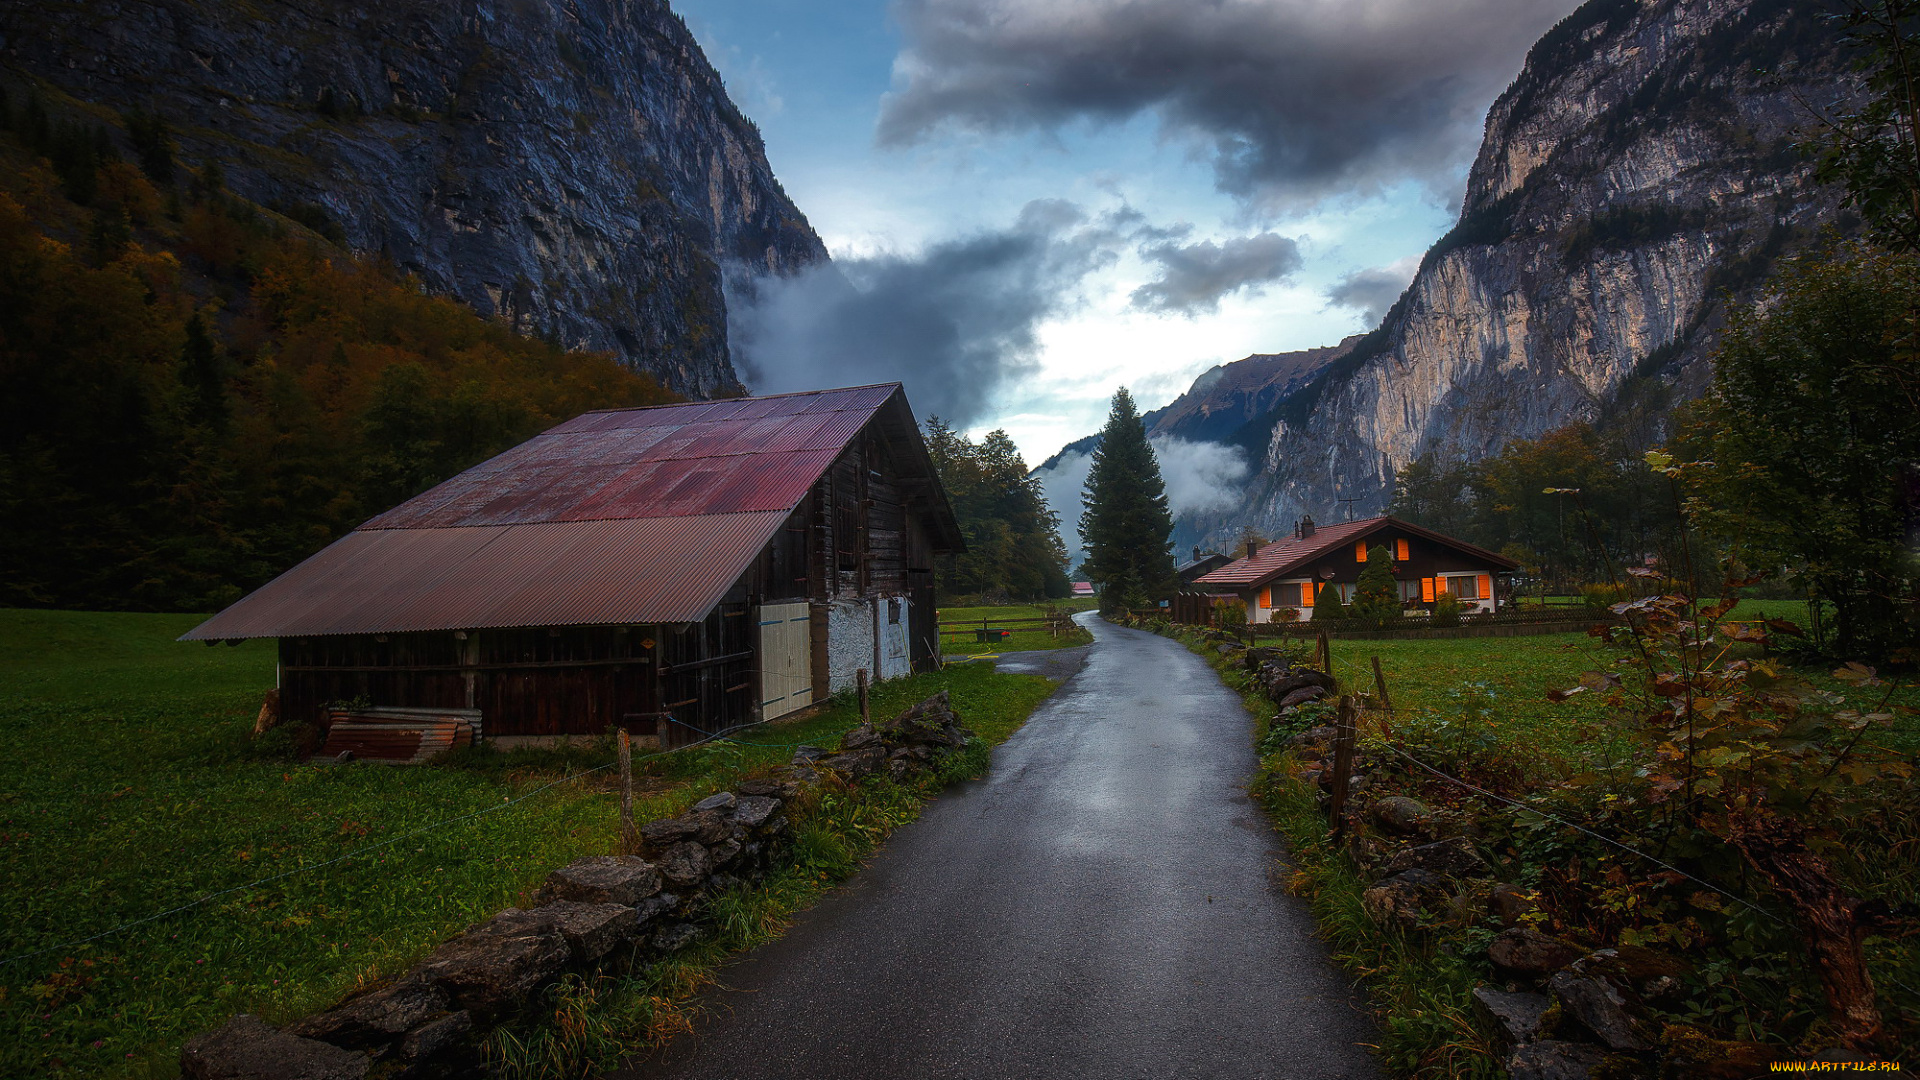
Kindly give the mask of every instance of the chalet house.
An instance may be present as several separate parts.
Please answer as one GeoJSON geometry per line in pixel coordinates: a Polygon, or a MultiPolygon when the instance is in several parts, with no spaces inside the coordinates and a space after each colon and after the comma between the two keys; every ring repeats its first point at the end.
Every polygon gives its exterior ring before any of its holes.
{"type": "Polygon", "coordinates": [[[1505,557],[1389,516],[1317,527],[1310,517],[1301,521],[1290,539],[1251,548],[1247,555],[1196,579],[1196,587],[1237,596],[1245,603],[1249,623],[1273,622],[1277,612],[1292,610],[1300,621],[1311,619],[1323,589],[1338,588],[1344,602],[1351,603],[1371,548],[1382,547],[1390,558],[1402,604],[1413,609],[1431,604],[1440,592],[1452,592],[1467,613],[1496,611],[1495,577],[1518,570],[1518,565],[1505,557]]]}
{"type": "Polygon", "coordinates": [[[1197,546],[1192,549],[1192,559],[1175,567],[1174,594],[1161,605],[1168,609],[1168,617],[1176,622],[1198,624],[1210,623],[1214,601],[1234,599],[1233,593],[1198,584],[1198,580],[1207,574],[1231,563],[1234,556],[1216,552],[1206,553],[1197,546]]]}
{"type": "Polygon", "coordinates": [[[1233,561],[1232,556],[1215,552],[1204,553],[1197,546],[1192,549],[1192,559],[1176,567],[1176,588],[1183,592],[1189,590],[1200,577],[1233,561]]]}
{"type": "Polygon", "coordinates": [[[378,516],[185,635],[184,641],[278,637],[281,710],[290,722],[324,722],[333,703],[355,701],[361,711],[443,711],[467,717],[483,737],[594,735],[619,727],[669,746],[794,711],[853,683],[859,668],[885,679],[923,668],[938,658],[933,569],[935,556],[964,546],[901,386],[888,385],[588,413],[564,423],[378,516]]]}

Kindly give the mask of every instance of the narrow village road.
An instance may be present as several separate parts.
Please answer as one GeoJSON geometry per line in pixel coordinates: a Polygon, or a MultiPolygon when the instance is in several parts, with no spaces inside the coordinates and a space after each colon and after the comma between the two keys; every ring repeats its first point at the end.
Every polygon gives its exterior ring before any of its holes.
{"type": "Polygon", "coordinates": [[[1082,615],[1096,636],[1083,668],[996,752],[990,776],[953,789],[902,830],[851,883],[803,915],[789,933],[721,974],[729,989],[709,996],[697,1032],[614,1074],[620,1080],[918,1080],[922,1078],[1315,1080],[1379,1075],[1361,1045],[1376,1036],[1314,935],[1310,914],[1276,887],[1278,845],[1261,811],[1242,791],[1255,766],[1244,707],[1205,664],[1175,642],[1082,615]]]}

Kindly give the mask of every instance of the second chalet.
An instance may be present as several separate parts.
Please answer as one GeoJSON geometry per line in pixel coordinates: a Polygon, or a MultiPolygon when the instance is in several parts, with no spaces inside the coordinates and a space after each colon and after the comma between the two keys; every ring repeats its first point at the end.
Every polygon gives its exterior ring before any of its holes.
{"type": "Polygon", "coordinates": [[[1352,603],[1361,573],[1373,549],[1383,550],[1390,559],[1403,607],[1416,608],[1430,605],[1441,591],[1451,593],[1468,613],[1494,613],[1498,608],[1495,580],[1518,569],[1518,563],[1497,554],[1387,515],[1318,527],[1309,516],[1301,521],[1291,539],[1250,547],[1246,555],[1197,578],[1193,586],[1211,595],[1238,597],[1245,605],[1248,623],[1276,622],[1276,613],[1290,609],[1300,621],[1310,620],[1324,589],[1338,589],[1344,602],[1352,603]]]}

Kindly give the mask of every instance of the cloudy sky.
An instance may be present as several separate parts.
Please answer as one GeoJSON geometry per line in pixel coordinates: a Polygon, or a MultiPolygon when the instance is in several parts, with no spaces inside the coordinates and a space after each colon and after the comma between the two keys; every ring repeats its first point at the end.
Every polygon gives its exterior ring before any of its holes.
{"type": "Polygon", "coordinates": [[[1098,429],[1114,388],[1128,384],[1145,408],[1165,404],[1205,368],[1250,354],[1321,346],[1370,327],[1403,286],[1423,250],[1451,224],[1487,106],[1518,71],[1528,45],[1577,4],[1561,0],[673,0],[744,110],[764,132],[773,169],[833,253],[836,267],[734,297],[736,354],[753,389],[767,392],[903,378],[916,409],[977,432],[1003,426],[1034,465],[1068,441],[1098,429]]]}

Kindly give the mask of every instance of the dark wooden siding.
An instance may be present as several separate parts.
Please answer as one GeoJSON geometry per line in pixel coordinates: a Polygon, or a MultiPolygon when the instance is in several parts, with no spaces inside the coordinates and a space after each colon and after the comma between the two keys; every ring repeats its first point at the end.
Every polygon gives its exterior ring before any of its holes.
{"type": "Polygon", "coordinates": [[[576,627],[552,629],[499,629],[471,631],[463,638],[448,632],[283,639],[281,645],[283,711],[293,722],[319,722],[330,703],[362,699],[375,706],[466,707],[481,709],[485,735],[598,735],[633,715],[658,711],[653,652],[644,643],[659,636],[653,628],[576,627]]]}

